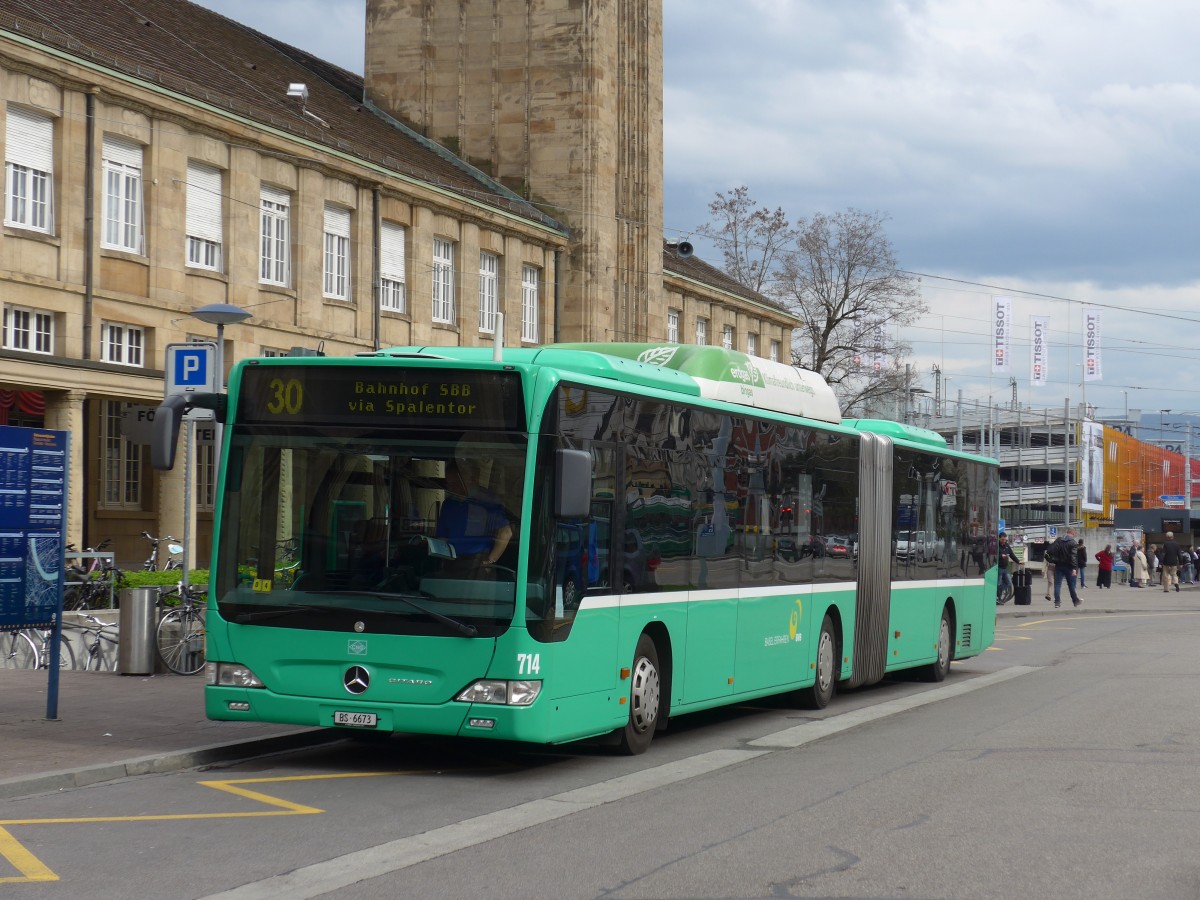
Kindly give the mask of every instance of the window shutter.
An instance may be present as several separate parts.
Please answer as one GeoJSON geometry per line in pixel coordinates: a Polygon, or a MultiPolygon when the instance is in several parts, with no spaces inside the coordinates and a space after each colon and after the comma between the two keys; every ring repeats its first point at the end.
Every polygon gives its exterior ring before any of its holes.
{"type": "Polygon", "coordinates": [[[405,229],[401,226],[383,221],[380,236],[380,274],[382,278],[401,282],[405,280],[405,229]]]}
{"type": "Polygon", "coordinates": [[[350,235],[350,210],[326,206],[324,216],[324,229],[326,233],[349,239],[350,235]]]}
{"type": "Polygon", "coordinates": [[[221,173],[218,169],[189,163],[187,173],[186,218],[186,232],[189,236],[220,243],[222,238],[221,215],[221,173]]]}
{"type": "Polygon", "coordinates": [[[288,191],[279,189],[266,185],[262,185],[260,189],[262,200],[281,206],[290,207],[290,194],[288,191]]]}
{"type": "Polygon", "coordinates": [[[53,120],[47,117],[28,112],[10,105],[7,110],[6,145],[6,161],[45,173],[53,173],[53,120]]]}
{"type": "Polygon", "coordinates": [[[106,135],[103,139],[103,147],[102,154],[104,159],[141,170],[143,163],[143,151],[142,146],[134,142],[106,135]]]}

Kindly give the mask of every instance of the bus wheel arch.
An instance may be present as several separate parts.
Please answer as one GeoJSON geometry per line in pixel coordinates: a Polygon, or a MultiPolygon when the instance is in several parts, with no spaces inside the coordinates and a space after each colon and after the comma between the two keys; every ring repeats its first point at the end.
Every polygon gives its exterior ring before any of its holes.
{"type": "Polygon", "coordinates": [[[940,682],[944,680],[949,671],[951,663],[955,655],[956,618],[954,604],[952,598],[947,598],[941,612],[935,660],[920,670],[922,677],[929,682],[940,682]]]}
{"type": "Polygon", "coordinates": [[[627,755],[637,755],[645,752],[651,744],[655,731],[665,725],[665,711],[669,706],[669,667],[670,651],[665,629],[657,629],[652,626],[644,630],[639,637],[634,653],[630,674],[630,686],[628,700],[628,717],[624,727],[617,732],[619,751],[627,755]]]}

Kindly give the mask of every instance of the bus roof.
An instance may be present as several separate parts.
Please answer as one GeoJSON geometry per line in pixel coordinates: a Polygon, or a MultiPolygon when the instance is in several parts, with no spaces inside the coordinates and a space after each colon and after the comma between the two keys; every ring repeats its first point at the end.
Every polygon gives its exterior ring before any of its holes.
{"type": "MultiPolygon", "coordinates": [[[[826,381],[815,373],[723,348],[691,345],[631,343],[563,343],[534,348],[504,349],[504,362],[549,366],[563,372],[611,379],[695,397],[722,401],[836,424],[842,421],[837,399],[826,381]]],[[[491,347],[393,347],[359,356],[407,356],[475,361],[492,359],[491,347]]]]}
{"type": "Polygon", "coordinates": [[[833,391],[820,375],[806,370],[718,347],[672,344],[617,343],[607,344],[581,344],[550,344],[546,349],[558,349],[601,354],[632,360],[651,366],[683,373],[695,380],[701,397],[833,423],[841,423],[840,409],[833,391]]]}

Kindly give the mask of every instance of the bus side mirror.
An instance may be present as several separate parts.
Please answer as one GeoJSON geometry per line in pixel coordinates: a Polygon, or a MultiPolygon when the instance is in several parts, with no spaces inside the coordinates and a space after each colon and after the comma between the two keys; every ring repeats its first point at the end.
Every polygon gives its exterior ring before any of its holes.
{"type": "Polygon", "coordinates": [[[157,408],[153,422],[151,450],[151,462],[154,469],[165,471],[173,469],[180,427],[184,414],[194,408],[213,409],[216,422],[224,423],[226,417],[227,395],[214,393],[172,394],[157,408]]]}
{"type": "Polygon", "coordinates": [[[584,518],[590,515],[592,494],[592,460],[590,452],[581,450],[561,449],[556,451],[555,516],[560,519],[584,518]]]}
{"type": "Polygon", "coordinates": [[[188,399],[182,394],[167,397],[157,409],[152,423],[153,429],[151,448],[151,462],[154,469],[164,471],[171,470],[174,465],[180,426],[188,399]]]}

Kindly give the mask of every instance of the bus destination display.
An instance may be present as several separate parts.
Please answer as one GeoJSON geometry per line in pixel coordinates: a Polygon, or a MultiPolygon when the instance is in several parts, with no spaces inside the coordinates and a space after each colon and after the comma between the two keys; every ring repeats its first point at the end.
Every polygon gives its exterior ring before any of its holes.
{"type": "Polygon", "coordinates": [[[520,379],[516,372],[471,371],[427,368],[367,367],[261,366],[244,369],[239,399],[238,421],[243,424],[272,424],[305,425],[332,424],[374,426],[522,430],[524,426],[520,379]]]}

